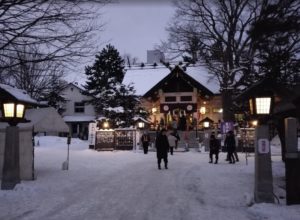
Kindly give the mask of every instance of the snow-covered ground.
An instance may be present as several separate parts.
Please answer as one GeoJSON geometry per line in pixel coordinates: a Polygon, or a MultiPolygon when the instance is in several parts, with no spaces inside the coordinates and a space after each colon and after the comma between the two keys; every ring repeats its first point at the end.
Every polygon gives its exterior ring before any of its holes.
{"type": "Polygon", "coordinates": [[[70,159],[69,170],[62,170],[62,163],[66,160],[67,154],[66,139],[57,137],[38,137],[39,146],[35,147],[35,159],[36,181],[24,181],[11,191],[0,191],[0,220],[7,220],[63,220],[175,220],[179,219],[190,220],[199,219],[212,220],[241,220],[245,219],[256,220],[266,219],[279,220],[295,220],[300,218],[300,205],[286,206],[284,198],[284,166],[279,156],[272,156],[275,194],[279,197],[280,204],[255,204],[249,207],[253,193],[254,185],[254,156],[249,156],[247,166],[244,154],[240,154],[240,162],[235,164],[228,164],[225,160],[225,153],[220,153],[220,164],[208,164],[208,153],[200,153],[193,150],[189,152],[176,152],[173,156],[169,156],[169,169],[157,170],[155,152],[145,155],[140,151],[99,152],[88,149],[88,143],[77,139],[73,139],[70,148],[70,159]]]}

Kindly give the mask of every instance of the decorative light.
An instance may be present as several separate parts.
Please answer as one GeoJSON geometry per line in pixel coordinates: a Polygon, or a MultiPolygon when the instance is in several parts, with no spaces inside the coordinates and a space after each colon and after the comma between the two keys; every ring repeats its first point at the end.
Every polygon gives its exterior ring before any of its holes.
{"type": "Polygon", "coordinates": [[[206,112],[206,107],[202,106],[201,108],[200,106],[200,112],[201,114],[205,114],[206,112]]]}
{"type": "Polygon", "coordinates": [[[259,114],[268,114],[270,113],[271,101],[271,97],[261,97],[259,98],[255,98],[256,109],[256,113],[259,114]]]}
{"type": "Polygon", "coordinates": [[[2,116],[5,118],[13,118],[15,115],[15,104],[13,103],[4,103],[3,106],[4,111],[3,112],[4,115],[2,116]]]}
{"type": "Polygon", "coordinates": [[[152,108],[152,112],[154,115],[157,111],[157,108],[155,107],[152,108]]]}
{"type": "Polygon", "coordinates": [[[103,124],[103,128],[106,129],[110,128],[109,127],[109,124],[106,120],[103,124]]]}
{"type": "Polygon", "coordinates": [[[219,110],[219,113],[223,113],[223,109],[221,107],[219,110]]]}
{"type": "Polygon", "coordinates": [[[204,121],[203,124],[203,125],[205,128],[209,128],[210,124],[208,121],[204,121]]]}
{"type": "Polygon", "coordinates": [[[138,128],[141,128],[139,129],[144,128],[145,124],[144,122],[138,122],[138,128]]]}
{"type": "Polygon", "coordinates": [[[251,122],[252,126],[256,127],[258,125],[258,121],[256,120],[255,120],[251,122]]]}
{"type": "Polygon", "coordinates": [[[25,107],[23,104],[17,104],[16,109],[16,117],[19,118],[23,118],[24,117],[25,107]]]}
{"type": "Polygon", "coordinates": [[[3,102],[2,105],[2,110],[3,118],[2,120],[9,123],[10,125],[15,126],[20,122],[25,122],[26,120],[24,119],[25,111],[25,105],[20,103],[16,103],[11,101],[7,102],[3,102]]]}
{"type": "Polygon", "coordinates": [[[257,97],[249,99],[250,114],[251,113],[253,115],[263,115],[270,114],[271,108],[271,104],[272,100],[271,97],[257,97]]]}

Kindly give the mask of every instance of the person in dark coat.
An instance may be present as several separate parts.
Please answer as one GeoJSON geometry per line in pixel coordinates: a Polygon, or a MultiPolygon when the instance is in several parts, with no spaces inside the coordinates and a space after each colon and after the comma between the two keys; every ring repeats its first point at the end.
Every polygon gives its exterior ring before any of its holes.
{"type": "Polygon", "coordinates": [[[217,140],[214,134],[211,134],[210,139],[209,145],[210,149],[210,151],[209,155],[210,159],[209,163],[213,163],[213,156],[215,153],[215,164],[219,163],[218,162],[218,158],[220,147],[220,143],[218,139],[217,140]]]}
{"type": "Polygon", "coordinates": [[[144,152],[144,154],[147,154],[148,153],[148,149],[150,141],[150,137],[147,131],[145,131],[142,136],[141,139],[142,144],[144,152]]]}
{"type": "Polygon", "coordinates": [[[233,131],[229,131],[227,134],[226,138],[225,139],[224,145],[226,148],[228,152],[228,157],[229,163],[235,163],[235,160],[234,155],[233,155],[236,149],[236,144],[234,135],[233,131]]]}
{"type": "Polygon", "coordinates": [[[161,169],[161,162],[162,158],[164,160],[165,168],[166,169],[168,169],[168,158],[169,144],[168,139],[166,133],[167,132],[166,129],[162,129],[160,133],[156,139],[156,147],[157,155],[158,169],[161,169]]]}

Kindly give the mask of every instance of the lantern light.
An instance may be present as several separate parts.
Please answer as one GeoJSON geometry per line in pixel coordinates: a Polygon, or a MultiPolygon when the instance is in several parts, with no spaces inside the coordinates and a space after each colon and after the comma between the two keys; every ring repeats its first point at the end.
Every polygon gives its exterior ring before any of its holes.
{"type": "Polygon", "coordinates": [[[258,115],[263,115],[270,114],[271,110],[271,101],[272,103],[271,97],[254,97],[256,98],[251,98],[249,101],[250,113],[253,115],[257,114],[258,115]]]}
{"type": "Polygon", "coordinates": [[[152,112],[154,115],[157,111],[157,108],[155,107],[152,108],[152,112]]]}
{"type": "Polygon", "coordinates": [[[4,109],[3,113],[3,117],[6,118],[13,118],[15,114],[14,115],[15,105],[14,103],[4,103],[3,106],[3,111],[4,109]]]}
{"type": "Polygon", "coordinates": [[[201,114],[205,114],[206,112],[206,107],[202,106],[204,107],[200,107],[200,112],[201,114]]]}
{"type": "Polygon", "coordinates": [[[103,128],[106,129],[110,128],[109,127],[109,124],[106,120],[103,124],[103,128]]]}
{"type": "Polygon", "coordinates": [[[255,120],[251,122],[252,126],[256,127],[258,125],[258,121],[256,120],[255,120]]]}
{"type": "Polygon", "coordinates": [[[210,124],[208,121],[204,121],[203,124],[204,127],[207,128],[211,125],[210,124]]]}
{"type": "Polygon", "coordinates": [[[143,127],[144,129],[145,123],[144,122],[138,122],[138,128],[142,129],[143,127]]]}
{"type": "Polygon", "coordinates": [[[20,103],[10,101],[8,102],[3,102],[2,105],[2,121],[7,122],[11,125],[14,126],[15,126],[20,122],[24,122],[28,121],[24,119],[25,111],[25,105],[20,103]]]}

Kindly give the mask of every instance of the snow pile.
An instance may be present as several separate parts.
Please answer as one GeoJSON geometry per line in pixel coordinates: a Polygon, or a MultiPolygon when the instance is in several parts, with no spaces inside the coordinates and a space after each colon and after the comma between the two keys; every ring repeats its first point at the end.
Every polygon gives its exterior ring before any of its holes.
{"type": "Polygon", "coordinates": [[[67,159],[67,138],[42,136],[35,139],[40,145],[35,147],[35,161],[36,181],[24,181],[11,191],[0,191],[0,219],[43,220],[68,220],[97,219],[114,220],[118,219],[127,220],[136,220],[147,219],[151,220],[204,219],[222,220],[227,219],[251,220],[260,219],[278,220],[285,219],[295,220],[299,218],[300,212],[300,206],[284,206],[284,184],[283,186],[284,167],[279,156],[273,158],[274,193],[281,197],[280,204],[255,204],[249,207],[253,201],[254,177],[254,157],[249,157],[247,166],[244,154],[239,154],[240,162],[235,164],[229,164],[225,161],[226,153],[220,153],[219,164],[208,164],[208,153],[200,153],[193,149],[188,152],[176,152],[173,156],[169,155],[169,170],[157,170],[155,151],[145,155],[141,151],[127,151],[99,152],[88,149],[88,142],[76,139],[72,139],[70,147],[70,159],[69,170],[62,170],[62,163],[67,159]],[[283,194],[279,195],[280,189],[283,190],[283,194]]]}

